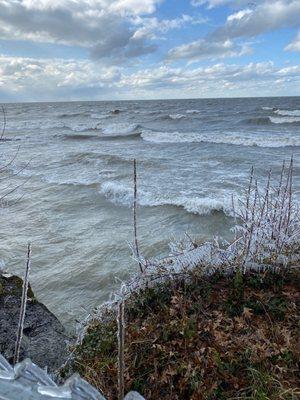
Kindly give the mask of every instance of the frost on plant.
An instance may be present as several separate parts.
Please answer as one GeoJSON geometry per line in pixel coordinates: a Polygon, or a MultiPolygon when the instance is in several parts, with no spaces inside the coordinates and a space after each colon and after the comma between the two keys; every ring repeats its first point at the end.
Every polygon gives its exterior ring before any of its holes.
{"type": "Polygon", "coordinates": [[[237,206],[232,206],[236,225],[233,229],[235,236],[234,242],[221,246],[217,240],[199,245],[195,244],[187,234],[183,240],[170,244],[171,253],[169,257],[161,260],[140,260],[143,264],[145,273],[151,276],[156,273],[168,272],[173,273],[182,273],[197,268],[205,273],[212,272],[216,269],[230,271],[240,267],[244,272],[250,269],[280,268],[292,266],[300,260],[300,236],[299,211],[298,206],[294,200],[293,185],[293,158],[287,167],[283,164],[278,182],[274,184],[271,171],[269,172],[266,185],[263,189],[259,189],[257,181],[254,176],[254,171],[252,167],[249,183],[244,200],[239,200],[237,206]]]}
{"type": "Polygon", "coordinates": [[[133,276],[131,280],[123,283],[120,291],[114,294],[112,300],[95,309],[80,326],[81,335],[78,340],[81,341],[89,324],[93,319],[104,320],[112,310],[116,310],[120,301],[125,301],[130,295],[138,292],[144,288],[149,287],[161,282],[174,280],[178,277],[188,280],[192,273],[210,275],[217,271],[223,274],[230,274],[238,269],[245,272],[249,270],[262,271],[268,269],[276,271],[299,266],[300,258],[300,223],[298,206],[294,198],[293,185],[293,158],[288,165],[283,164],[280,176],[275,181],[270,170],[265,187],[260,190],[252,169],[244,200],[239,200],[236,206],[233,200],[232,211],[236,225],[232,228],[236,237],[231,243],[215,240],[201,244],[196,244],[186,233],[182,240],[170,243],[170,255],[162,259],[146,259],[136,253],[134,245],[132,248],[134,257],[142,266],[142,273],[133,276]]]}

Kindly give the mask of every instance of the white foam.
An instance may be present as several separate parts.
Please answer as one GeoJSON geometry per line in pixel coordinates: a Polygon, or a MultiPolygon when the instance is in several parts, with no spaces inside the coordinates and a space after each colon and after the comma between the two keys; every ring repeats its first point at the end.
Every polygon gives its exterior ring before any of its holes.
{"type": "Polygon", "coordinates": [[[138,125],[137,124],[123,123],[116,123],[108,125],[106,127],[102,129],[103,135],[110,137],[117,136],[126,136],[131,135],[135,132],[138,127],[138,125]]]}
{"type": "Polygon", "coordinates": [[[271,122],[275,124],[280,124],[295,123],[299,123],[300,121],[300,117],[284,116],[286,117],[282,116],[284,117],[269,117],[271,122]]]}
{"type": "Polygon", "coordinates": [[[95,119],[105,119],[110,117],[111,116],[106,113],[92,113],[91,115],[90,113],[90,118],[95,119]]]}
{"type": "Polygon", "coordinates": [[[99,124],[95,123],[89,124],[85,123],[82,123],[78,124],[73,124],[65,125],[65,127],[67,127],[71,129],[72,131],[77,132],[84,132],[90,130],[97,130],[97,125],[99,124]]]}
{"type": "Polygon", "coordinates": [[[190,114],[196,114],[200,113],[200,110],[190,109],[185,111],[187,112],[185,113],[190,114]]]}
{"type": "Polygon", "coordinates": [[[185,116],[181,114],[170,114],[169,117],[174,120],[179,120],[183,118],[185,118],[185,116]]]}
{"type": "Polygon", "coordinates": [[[262,110],[266,110],[266,111],[275,109],[272,107],[264,106],[266,107],[262,107],[262,110]]]}
{"type": "MultiPolygon", "coordinates": [[[[180,196],[172,198],[160,197],[159,195],[151,194],[139,189],[138,196],[138,204],[142,206],[154,207],[155,206],[174,206],[184,208],[187,212],[202,215],[208,215],[214,211],[222,211],[228,215],[231,215],[231,200],[229,195],[227,200],[225,199],[219,200],[209,197],[196,197],[180,196]]],[[[104,195],[108,200],[118,205],[131,206],[133,202],[133,188],[119,182],[113,181],[106,181],[101,186],[100,193],[104,195]]]]}
{"type": "Polygon", "coordinates": [[[275,113],[282,116],[291,116],[300,117],[300,110],[283,110],[279,109],[273,112],[275,113]]]}
{"type": "Polygon", "coordinates": [[[191,132],[192,133],[170,132],[165,132],[143,131],[141,137],[146,141],[159,144],[162,143],[199,143],[203,142],[221,144],[228,144],[248,146],[271,147],[300,146],[300,135],[294,136],[289,135],[285,137],[282,134],[280,135],[271,134],[267,137],[266,135],[260,136],[256,134],[230,133],[226,134],[218,133],[207,134],[191,132]]]}

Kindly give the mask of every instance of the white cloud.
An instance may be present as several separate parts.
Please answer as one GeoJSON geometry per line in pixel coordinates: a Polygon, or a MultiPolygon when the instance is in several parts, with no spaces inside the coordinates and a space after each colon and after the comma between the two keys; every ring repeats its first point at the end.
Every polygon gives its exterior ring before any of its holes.
{"type": "Polygon", "coordinates": [[[157,5],[161,0],[35,0],[0,0],[0,38],[10,40],[14,39],[41,42],[60,43],[68,45],[75,45],[91,49],[94,58],[108,59],[121,61],[125,58],[137,56],[154,51],[155,47],[144,41],[134,38],[134,32],[130,24],[130,17],[152,13],[157,5]]]}
{"type": "MultiPolygon", "coordinates": [[[[204,38],[173,48],[168,52],[168,60],[186,59],[190,61],[199,60],[207,58],[211,59],[216,58],[232,57],[249,54],[250,49],[248,44],[240,45],[236,43],[236,39],[246,37],[254,37],[263,33],[274,30],[289,27],[295,27],[300,26],[300,0],[282,0],[268,1],[264,0],[259,3],[256,3],[254,8],[246,8],[238,11],[228,16],[224,25],[214,30],[204,38]]],[[[238,5],[244,3],[241,1],[212,0],[208,1],[194,0],[191,4],[196,5],[206,4],[211,7],[227,3],[238,5]]],[[[294,50],[298,51],[298,37],[294,42],[287,46],[286,50],[294,50]]]]}
{"type": "Polygon", "coordinates": [[[178,29],[188,24],[196,25],[197,24],[201,24],[207,21],[206,19],[200,16],[192,16],[184,14],[182,16],[177,18],[171,19],[164,19],[160,20],[155,17],[143,17],[145,18],[138,17],[133,19],[132,23],[139,28],[135,32],[133,38],[144,38],[155,39],[162,38],[160,34],[165,34],[169,31],[174,29],[178,29]]]}
{"type": "Polygon", "coordinates": [[[228,16],[227,21],[227,22],[231,23],[232,21],[239,20],[237,21],[241,20],[248,15],[252,14],[253,11],[250,9],[245,9],[237,12],[228,16]]]}
{"type": "Polygon", "coordinates": [[[293,51],[297,52],[300,51],[300,31],[297,36],[292,42],[285,47],[285,50],[288,51],[293,51]]]}
{"type": "Polygon", "coordinates": [[[243,55],[250,52],[250,48],[246,45],[242,46],[237,45],[230,40],[218,41],[212,41],[205,39],[201,39],[196,41],[173,48],[168,53],[167,59],[170,61],[173,61],[181,59],[186,59],[189,61],[198,61],[204,59],[212,59],[228,57],[234,57],[243,55]]]}
{"type": "Polygon", "coordinates": [[[237,6],[241,6],[244,4],[251,3],[247,0],[191,0],[191,5],[195,7],[199,7],[206,4],[209,9],[224,5],[228,4],[231,5],[237,6]]]}
{"type": "Polygon", "coordinates": [[[274,1],[265,1],[257,6],[253,9],[245,9],[229,16],[226,21],[225,25],[215,30],[212,35],[215,37],[224,38],[251,37],[270,31],[287,27],[295,27],[300,25],[300,0],[276,0],[274,1]]]}
{"type": "Polygon", "coordinates": [[[46,59],[40,60],[29,58],[0,56],[0,86],[1,102],[6,99],[15,100],[53,100],[62,99],[69,100],[86,99],[128,98],[189,97],[204,97],[221,96],[294,94],[300,91],[300,66],[276,67],[272,62],[252,63],[245,65],[218,63],[207,67],[195,68],[173,68],[166,65],[150,69],[142,69],[136,72],[129,72],[124,69],[116,67],[105,68],[89,60],[82,61],[57,59],[53,60],[46,59]],[[276,92],[276,81],[280,91],[276,92]]]}

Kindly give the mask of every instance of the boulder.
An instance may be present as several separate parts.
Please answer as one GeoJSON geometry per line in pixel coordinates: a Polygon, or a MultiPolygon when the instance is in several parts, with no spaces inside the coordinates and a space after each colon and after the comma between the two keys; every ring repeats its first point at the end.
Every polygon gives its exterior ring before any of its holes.
{"type": "MultiPolygon", "coordinates": [[[[68,354],[67,347],[68,338],[63,326],[57,318],[41,303],[36,298],[29,284],[28,296],[24,326],[20,355],[20,361],[25,358],[31,358],[31,360],[42,368],[47,367],[48,371],[52,372],[61,366],[66,359],[68,354]]],[[[9,362],[13,362],[15,343],[20,310],[21,298],[23,282],[20,277],[2,274],[0,277],[0,353],[4,355],[9,362]]]]}

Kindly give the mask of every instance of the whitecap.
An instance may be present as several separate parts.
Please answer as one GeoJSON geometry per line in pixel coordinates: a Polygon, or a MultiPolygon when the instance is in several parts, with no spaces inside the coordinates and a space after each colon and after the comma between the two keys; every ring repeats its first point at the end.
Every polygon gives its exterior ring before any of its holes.
{"type": "Polygon", "coordinates": [[[114,123],[116,124],[111,124],[107,126],[102,129],[103,136],[111,137],[126,136],[127,136],[139,133],[137,131],[139,125],[135,124],[125,123],[114,123]]]}
{"type": "Polygon", "coordinates": [[[169,117],[170,118],[173,120],[179,120],[183,118],[185,118],[185,116],[181,114],[170,114],[169,117]]]}
{"type": "Polygon", "coordinates": [[[91,115],[90,113],[90,118],[95,119],[105,119],[110,117],[111,116],[106,113],[92,113],[91,115]]]}
{"type": "Polygon", "coordinates": [[[141,135],[142,139],[146,141],[158,144],[171,143],[199,143],[203,142],[207,143],[224,144],[228,144],[248,146],[271,147],[300,146],[300,139],[299,135],[295,136],[287,135],[285,138],[282,134],[278,135],[273,134],[268,136],[260,136],[255,134],[235,133],[227,133],[229,134],[217,133],[206,134],[193,132],[187,133],[177,132],[165,132],[143,131],[141,135]]]}
{"type": "Polygon", "coordinates": [[[187,112],[185,113],[190,114],[199,114],[200,112],[200,110],[190,109],[185,111],[187,112]]]}
{"type": "Polygon", "coordinates": [[[285,116],[300,117],[300,110],[284,110],[278,109],[273,112],[281,116],[285,116]]]}
{"type": "Polygon", "coordinates": [[[269,111],[270,110],[274,110],[274,108],[272,107],[265,106],[261,108],[263,109],[261,110],[269,111]]]}
{"type": "Polygon", "coordinates": [[[300,117],[292,116],[285,116],[281,117],[270,117],[270,121],[275,124],[291,124],[300,123],[300,117]]]}
{"type": "MultiPolygon", "coordinates": [[[[228,215],[231,215],[231,200],[229,195],[227,199],[217,200],[211,197],[193,197],[183,196],[168,198],[146,192],[139,188],[138,197],[138,205],[149,207],[162,206],[173,206],[185,209],[187,212],[202,215],[208,215],[215,211],[223,212],[228,215]]],[[[100,193],[104,195],[108,200],[117,205],[131,206],[133,202],[133,188],[122,183],[114,181],[106,181],[101,186],[100,193]]]]}

